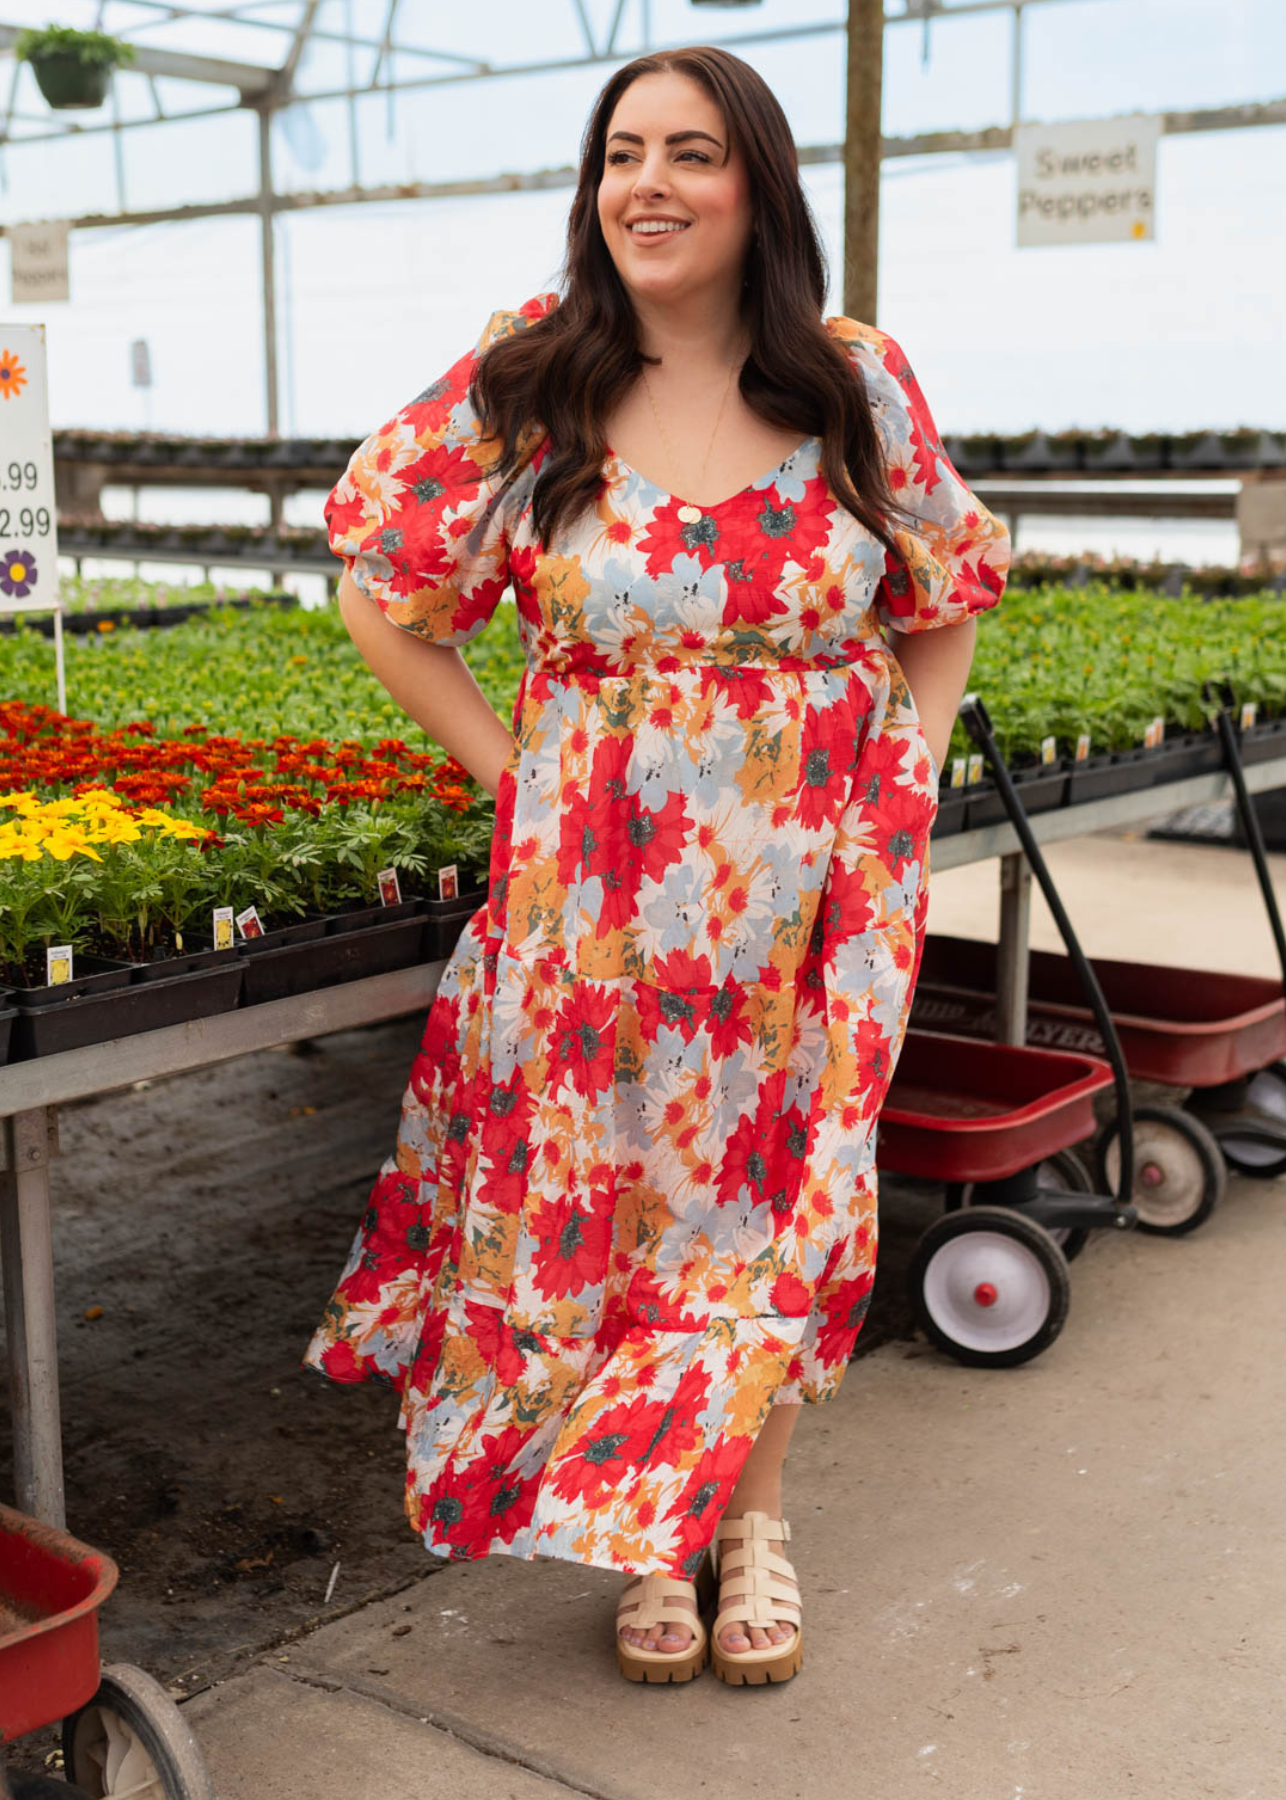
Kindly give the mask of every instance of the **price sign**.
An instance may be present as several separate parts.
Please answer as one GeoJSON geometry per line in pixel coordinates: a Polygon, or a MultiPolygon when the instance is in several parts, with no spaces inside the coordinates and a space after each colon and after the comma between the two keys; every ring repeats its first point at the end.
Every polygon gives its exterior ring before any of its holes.
{"type": "Polygon", "coordinates": [[[0,325],[0,613],[53,611],[55,623],[59,710],[66,711],[66,700],[58,574],[54,470],[49,420],[45,332],[43,325],[0,325]]]}

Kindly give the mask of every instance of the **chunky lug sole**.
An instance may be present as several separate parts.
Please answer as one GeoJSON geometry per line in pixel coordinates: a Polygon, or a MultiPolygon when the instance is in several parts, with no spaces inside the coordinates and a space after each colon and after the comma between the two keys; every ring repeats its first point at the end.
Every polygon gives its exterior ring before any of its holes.
{"type": "Polygon", "coordinates": [[[681,1683],[695,1679],[705,1667],[710,1657],[710,1639],[700,1613],[714,1591],[709,1557],[703,1561],[696,1584],[650,1573],[641,1577],[622,1592],[616,1619],[616,1653],[618,1668],[627,1680],[657,1684],[681,1683]],[[674,1654],[627,1644],[620,1636],[622,1625],[643,1630],[669,1620],[686,1625],[695,1633],[688,1650],[674,1654]],[[628,1603],[633,1610],[623,1613],[620,1608],[628,1603]],[[679,1605],[680,1598],[692,1602],[691,1606],[679,1605]]]}
{"type": "Polygon", "coordinates": [[[709,1628],[710,1659],[713,1673],[729,1685],[762,1685],[787,1681],[799,1671],[803,1661],[802,1615],[798,1599],[798,1584],[789,1561],[767,1548],[767,1540],[790,1541],[790,1525],[753,1510],[740,1519],[720,1521],[711,1554],[720,1580],[726,1579],[739,1596],[721,1607],[709,1628]],[[726,1621],[741,1620],[765,1629],[772,1625],[794,1625],[794,1637],[785,1645],[771,1645],[738,1653],[722,1649],[717,1638],[726,1621]],[[738,1539],[724,1554],[717,1546],[725,1537],[738,1539]]]}

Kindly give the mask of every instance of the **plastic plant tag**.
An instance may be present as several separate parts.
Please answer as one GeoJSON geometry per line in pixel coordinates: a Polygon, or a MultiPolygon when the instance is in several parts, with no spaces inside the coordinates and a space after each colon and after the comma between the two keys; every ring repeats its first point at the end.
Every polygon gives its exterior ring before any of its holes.
{"type": "Polygon", "coordinates": [[[264,936],[264,930],[255,907],[251,905],[236,915],[236,922],[244,940],[264,936]]]}
{"type": "Polygon", "coordinates": [[[234,915],[232,906],[214,908],[212,916],[214,949],[223,949],[232,948],[234,941],[234,915]]]}
{"type": "Polygon", "coordinates": [[[982,781],[984,773],[984,758],[981,752],[970,753],[968,760],[967,781],[971,785],[982,781]]]}
{"type": "Polygon", "coordinates": [[[458,897],[458,872],[457,865],[452,864],[440,868],[437,872],[439,895],[439,899],[453,899],[458,897]]]}
{"type": "Polygon", "coordinates": [[[73,946],[54,946],[47,948],[46,959],[46,985],[62,985],[71,981],[73,976],[73,946]]]}
{"type": "Polygon", "coordinates": [[[955,788],[963,788],[966,783],[967,758],[963,757],[957,757],[952,760],[950,787],[955,788]]]}
{"type": "Polygon", "coordinates": [[[1041,764],[1046,765],[1053,765],[1057,759],[1056,737],[1051,735],[1044,737],[1041,741],[1041,764]]]}
{"type": "Polygon", "coordinates": [[[1088,760],[1090,752],[1090,735],[1086,733],[1080,733],[1077,738],[1075,752],[1075,761],[1080,762],[1088,760]]]}
{"type": "Polygon", "coordinates": [[[1244,732],[1250,729],[1255,725],[1257,718],[1257,702],[1253,701],[1243,702],[1240,711],[1240,730],[1244,732]]]}
{"type": "Polygon", "coordinates": [[[1145,733],[1144,742],[1145,748],[1157,748],[1162,744],[1164,733],[1164,717],[1156,716],[1150,722],[1145,733]]]}
{"type": "Polygon", "coordinates": [[[399,877],[396,868],[390,867],[377,872],[377,878],[381,903],[385,907],[400,904],[402,900],[399,877]]]}

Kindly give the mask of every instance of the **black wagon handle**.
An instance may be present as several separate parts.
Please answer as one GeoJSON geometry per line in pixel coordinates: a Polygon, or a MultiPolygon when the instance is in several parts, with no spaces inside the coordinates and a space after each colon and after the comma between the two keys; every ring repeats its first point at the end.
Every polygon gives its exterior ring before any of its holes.
{"type": "Polygon", "coordinates": [[[1251,854],[1275,943],[1284,986],[1286,982],[1286,936],[1269,869],[1261,826],[1245,781],[1238,735],[1232,716],[1236,703],[1232,687],[1226,680],[1212,679],[1203,683],[1203,700],[1213,712],[1214,723],[1220,738],[1224,762],[1232,784],[1235,804],[1243,833],[1251,854]]]}
{"type": "Polygon", "coordinates": [[[1116,1200],[1124,1206],[1131,1200],[1134,1160],[1132,1115],[1127,1070],[1114,1023],[1092,965],[1084,954],[1030,826],[1027,815],[994,738],[991,721],[980,695],[968,692],[960,702],[959,713],[971,738],[983,752],[1007,813],[1053,917],[1094,1014],[1113,1074],[1119,1125],[1120,1163],[1116,1200]]]}

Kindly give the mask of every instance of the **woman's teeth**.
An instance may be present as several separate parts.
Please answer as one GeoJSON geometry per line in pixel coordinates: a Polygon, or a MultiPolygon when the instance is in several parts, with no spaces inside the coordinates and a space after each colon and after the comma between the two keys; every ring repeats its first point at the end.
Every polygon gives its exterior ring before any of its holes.
{"type": "Polygon", "coordinates": [[[687,228],[686,223],[655,222],[646,221],[633,224],[629,228],[635,235],[659,235],[679,232],[687,228]]]}

